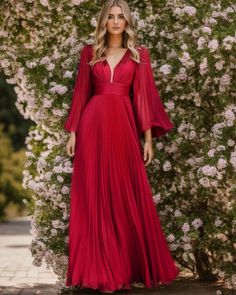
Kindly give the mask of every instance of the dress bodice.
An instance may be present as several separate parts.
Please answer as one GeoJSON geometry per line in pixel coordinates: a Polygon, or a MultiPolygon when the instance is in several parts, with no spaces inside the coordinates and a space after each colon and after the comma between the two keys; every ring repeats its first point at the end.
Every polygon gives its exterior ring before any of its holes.
{"type": "Polygon", "coordinates": [[[113,75],[109,64],[106,59],[98,62],[91,66],[90,63],[93,53],[93,44],[88,44],[83,47],[78,65],[78,71],[75,83],[71,106],[68,118],[65,123],[65,129],[70,132],[77,131],[79,121],[83,110],[91,99],[96,95],[100,95],[111,94],[115,95],[128,96],[132,93],[132,97],[131,101],[136,122],[137,130],[140,137],[144,136],[144,131],[151,128],[152,133],[152,137],[159,137],[171,130],[174,126],[164,108],[157,88],[155,82],[151,66],[151,62],[149,53],[145,46],[139,46],[137,49],[140,55],[140,63],[135,62],[131,57],[131,52],[128,48],[113,70],[113,75]]]}
{"type": "Polygon", "coordinates": [[[106,59],[102,61],[98,62],[93,66],[91,68],[91,73],[93,90],[93,94],[106,94],[129,95],[135,70],[135,63],[130,57],[130,50],[128,49],[115,66],[113,70],[113,76],[112,74],[112,70],[107,60],[106,59]]]}

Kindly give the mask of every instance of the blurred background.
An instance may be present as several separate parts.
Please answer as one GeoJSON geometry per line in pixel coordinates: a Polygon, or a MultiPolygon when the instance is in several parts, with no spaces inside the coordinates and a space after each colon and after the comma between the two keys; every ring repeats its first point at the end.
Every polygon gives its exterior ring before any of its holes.
{"type": "Polygon", "coordinates": [[[16,96],[12,85],[7,84],[5,75],[1,71],[0,76],[0,220],[3,221],[14,217],[27,215],[24,201],[30,198],[29,192],[22,187],[22,179],[23,177],[22,172],[25,159],[25,138],[28,132],[29,127],[35,123],[30,120],[25,120],[15,106],[16,96]]]}

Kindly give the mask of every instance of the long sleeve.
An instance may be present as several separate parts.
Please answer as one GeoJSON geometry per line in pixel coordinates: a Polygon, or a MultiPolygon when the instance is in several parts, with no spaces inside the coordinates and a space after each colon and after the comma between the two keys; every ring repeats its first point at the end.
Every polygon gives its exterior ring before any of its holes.
{"type": "Polygon", "coordinates": [[[73,92],[69,114],[64,124],[64,129],[68,131],[69,132],[73,132],[71,131],[77,132],[78,125],[81,115],[82,111],[88,100],[90,96],[91,92],[90,70],[89,59],[89,49],[88,45],[85,45],[82,50],[81,53],[80,58],[80,62],[78,63],[76,80],[75,80],[73,92]]]}
{"type": "Polygon", "coordinates": [[[155,84],[154,76],[152,71],[150,57],[148,50],[143,46],[141,46],[140,55],[140,62],[135,69],[135,73],[133,83],[133,94],[132,103],[139,137],[144,137],[144,131],[150,128],[152,133],[152,137],[159,137],[170,131],[174,126],[164,108],[157,88],[155,84]]]}

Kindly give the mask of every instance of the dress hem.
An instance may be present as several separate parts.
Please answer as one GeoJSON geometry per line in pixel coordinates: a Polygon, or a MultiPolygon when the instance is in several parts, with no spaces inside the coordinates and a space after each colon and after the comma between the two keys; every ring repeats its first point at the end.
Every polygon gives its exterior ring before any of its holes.
{"type": "Polygon", "coordinates": [[[89,283],[82,283],[82,285],[77,285],[68,284],[64,285],[68,288],[72,288],[87,289],[87,288],[92,289],[97,291],[106,292],[113,292],[121,290],[130,290],[133,288],[139,288],[148,289],[157,288],[161,285],[168,285],[172,283],[179,274],[179,270],[177,269],[173,276],[173,277],[168,280],[155,281],[154,283],[153,279],[150,283],[151,284],[146,284],[142,281],[136,282],[134,281],[121,284],[118,288],[104,289],[99,288],[97,285],[89,283]],[[137,286],[140,285],[141,283],[141,286],[137,286]]]}

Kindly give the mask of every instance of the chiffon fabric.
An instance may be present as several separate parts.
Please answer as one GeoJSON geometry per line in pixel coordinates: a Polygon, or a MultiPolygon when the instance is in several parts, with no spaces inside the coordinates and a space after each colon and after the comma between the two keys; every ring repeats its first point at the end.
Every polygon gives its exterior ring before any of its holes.
{"type": "Polygon", "coordinates": [[[113,80],[110,66],[107,60],[99,61],[93,67],[89,63],[93,53],[92,44],[86,44],[82,50],[69,113],[64,125],[66,131],[76,133],[75,154],[73,158],[73,172],[71,178],[69,230],[69,259],[66,282],[66,286],[76,286],[82,288],[90,288],[102,291],[113,291],[123,289],[131,289],[133,282],[142,282],[146,288],[156,287],[161,283],[169,283],[175,279],[179,271],[172,258],[152,197],[152,193],[144,165],[143,150],[140,139],[144,136],[144,131],[151,128],[152,136],[158,138],[171,130],[174,126],[164,109],[155,83],[150,61],[149,52],[145,46],[138,46],[141,62],[137,63],[131,57],[131,52],[128,48],[113,70],[113,80]]]}

